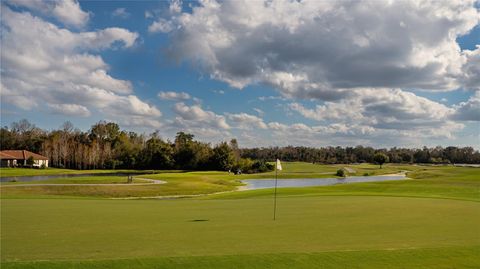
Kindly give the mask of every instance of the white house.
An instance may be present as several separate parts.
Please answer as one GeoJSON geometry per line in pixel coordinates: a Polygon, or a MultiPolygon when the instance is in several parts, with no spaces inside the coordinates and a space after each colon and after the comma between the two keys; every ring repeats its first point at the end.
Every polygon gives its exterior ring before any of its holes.
{"type": "Polygon", "coordinates": [[[0,166],[3,167],[27,166],[27,160],[32,157],[34,162],[33,167],[42,167],[43,165],[48,168],[48,158],[39,154],[34,153],[26,150],[2,150],[0,153],[0,166]]]}

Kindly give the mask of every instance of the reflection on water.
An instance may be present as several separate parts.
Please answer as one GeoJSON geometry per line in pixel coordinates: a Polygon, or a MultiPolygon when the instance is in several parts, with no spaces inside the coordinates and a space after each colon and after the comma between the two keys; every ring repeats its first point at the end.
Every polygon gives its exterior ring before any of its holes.
{"type": "MultiPolygon", "coordinates": [[[[278,179],[277,187],[281,188],[288,187],[298,187],[319,186],[323,186],[349,183],[368,182],[388,181],[405,179],[405,175],[393,175],[391,176],[358,176],[342,178],[306,178],[284,179],[278,179]]],[[[249,180],[242,180],[242,182],[246,184],[245,189],[249,190],[258,189],[273,188],[275,185],[275,179],[251,179],[249,180]]]]}

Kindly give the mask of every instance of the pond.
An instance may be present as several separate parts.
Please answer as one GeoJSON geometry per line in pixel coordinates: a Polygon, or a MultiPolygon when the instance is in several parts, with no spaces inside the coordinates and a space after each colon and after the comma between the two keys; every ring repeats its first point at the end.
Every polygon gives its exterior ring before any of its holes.
{"type": "MultiPolygon", "coordinates": [[[[382,175],[378,176],[355,176],[343,178],[305,178],[283,179],[278,179],[277,186],[278,188],[293,187],[327,186],[331,185],[352,183],[367,182],[391,181],[396,180],[403,180],[407,177],[404,175],[382,175]]],[[[274,188],[275,184],[275,179],[250,179],[241,181],[247,185],[242,189],[249,190],[270,188],[274,188]]]]}
{"type": "Polygon", "coordinates": [[[139,172],[123,173],[119,172],[115,173],[116,172],[112,173],[94,173],[74,174],[70,174],[50,175],[28,176],[22,176],[2,177],[0,178],[0,182],[26,182],[46,180],[52,179],[63,178],[83,177],[87,177],[110,176],[124,176],[126,177],[130,175],[143,174],[147,174],[144,172],[139,172]]]}

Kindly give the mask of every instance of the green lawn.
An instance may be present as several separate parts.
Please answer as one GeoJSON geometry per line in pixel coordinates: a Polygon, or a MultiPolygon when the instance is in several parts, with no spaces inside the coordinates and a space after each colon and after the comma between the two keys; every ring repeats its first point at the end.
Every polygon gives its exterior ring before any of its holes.
{"type": "Polygon", "coordinates": [[[463,268],[478,269],[478,257],[479,247],[443,247],[441,248],[407,249],[393,250],[351,251],[337,251],[314,253],[251,254],[245,255],[199,256],[163,257],[132,259],[56,261],[12,262],[3,264],[5,269],[39,269],[92,268],[104,269],[108,268],[123,269],[161,269],[165,268],[188,269],[223,269],[228,268],[263,269],[267,268],[286,269],[309,269],[313,268],[332,269],[344,268],[361,269],[379,268],[383,269],[428,268],[442,269],[463,268]]]}
{"type": "MultiPolygon", "coordinates": [[[[388,165],[383,169],[369,165],[350,166],[359,173],[390,173],[406,170],[411,180],[350,184],[321,187],[279,189],[277,221],[272,220],[272,190],[232,192],[191,199],[157,200],[123,200],[101,199],[94,197],[116,197],[206,193],[233,189],[241,178],[270,178],[272,173],[236,176],[215,172],[164,173],[147,177],[166,180],[168,184],[143,186],[65,186],[58,188],[2,187],[1,212],[1,268],[236,268],[480,268],[480,169],[453,167],[398,166],[388,165]]],[[[281,177],[308,177],[312,174],[333,173],[340,165],[327,166],[286,162],[281,177]]]]}
{"type": "MultiPolygon", "coordinates": [[[[243,255],[277,253],[315,253],[328,251],[408,249],[412,248],[471,247],[480,245],[478,226],[480,222],[480,204],[476,202],[439,199],[417,198],[344,196],[340,197],[281,197],[278,202],[278,221],[272,222],[272,200],[264,198],[221,200],[168,200],[160,201],[49,199],[7,199],[2,201],[2,247],[2,261],[67,260],[90,260],[184,256],[243,255]]],[[[480,262],[478,255],[474,261],[480,262]]]]}

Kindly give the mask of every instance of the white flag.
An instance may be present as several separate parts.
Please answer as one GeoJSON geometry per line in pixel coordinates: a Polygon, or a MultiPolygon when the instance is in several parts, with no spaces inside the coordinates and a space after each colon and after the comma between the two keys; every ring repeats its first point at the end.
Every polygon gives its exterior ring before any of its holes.
{"type": "Polygon", "coordinates": [[[277,159],[276,162],[276,169],[278,170],[282,170],[282,168],[281,163],[279,159],[277,159]]]}

